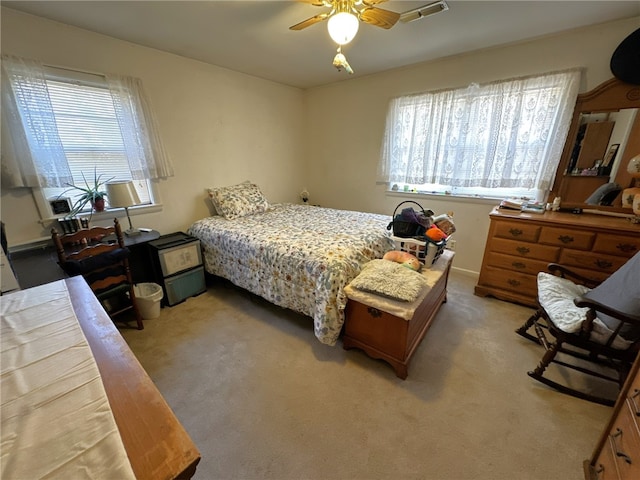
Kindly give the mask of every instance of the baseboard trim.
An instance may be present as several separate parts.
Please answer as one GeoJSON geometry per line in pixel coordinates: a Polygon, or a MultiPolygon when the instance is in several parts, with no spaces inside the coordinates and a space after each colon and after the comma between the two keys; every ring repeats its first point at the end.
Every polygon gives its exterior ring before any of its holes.
{"type": "Polygon", "coordinates": [[[28,252],[35,250],[39,250],[47,248],[53,248],[50,238],[42,238],[44,239],[29,241],[31,242],[11,246],[8,248],[9,252],[9,255],[18,254],[28,252]]]}
{"type": "Polygon", "coordinates": [[[471,271],[473,270],[463,269],[458,267],[452,266],[451,269],[452,270],[459,274],[467,276],[473,278],[477,280],[479,277],[479,272],[471,271]]]}

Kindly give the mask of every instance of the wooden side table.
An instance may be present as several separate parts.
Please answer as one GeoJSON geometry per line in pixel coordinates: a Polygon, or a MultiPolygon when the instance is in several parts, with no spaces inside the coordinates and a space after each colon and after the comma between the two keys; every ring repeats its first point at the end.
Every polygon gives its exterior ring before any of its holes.
{"type": "MultiPolygon", "coordinates": [[[[160,238],[160,233],[154,229],[149,231],[143,231],[138,235],[124,236],[125,245],[130,251],[129,262],[134,283],[151,282],[155,281],[148,243],[160,238]]],[[[110,242],[115,241],[115,236],[107,236],[102,241],[110,242]]]]}

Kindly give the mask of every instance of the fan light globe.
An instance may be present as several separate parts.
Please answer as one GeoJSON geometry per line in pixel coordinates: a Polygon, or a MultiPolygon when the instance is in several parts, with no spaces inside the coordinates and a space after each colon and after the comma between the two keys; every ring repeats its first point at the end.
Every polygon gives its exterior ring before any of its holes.
{"type": "Polygon", "coordinates": [[[356,16],[347,12],[340,12],[330,17],[327,25],[329,34],[331,37],[337,44],[342,45],[349,44],[355,36],[359,27],[359,22],[356,16]]]}

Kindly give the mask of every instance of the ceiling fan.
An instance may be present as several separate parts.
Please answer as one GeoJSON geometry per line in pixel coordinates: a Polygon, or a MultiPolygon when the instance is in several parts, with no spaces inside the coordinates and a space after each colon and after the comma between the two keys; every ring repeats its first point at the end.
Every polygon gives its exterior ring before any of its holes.
{"type": "Polygon", "coordinates": [[[400,13],[380,8],[375,5],[385,2],[387,0],[299,0],[315,6],[329,8],[330,11],[316,15],[290,27],[290,30],[301,30],[310,26],[328,19],[328,31],[333,40],[339,45],[345,45],[353,39],[358,31],[359,21],[389,30],[399,21],[405,23],[443,11],[449,8],[445,0],[439,0],[406,12],[400,13]]]}
{"type": "Polygon", "coordinates": [[[399,21],[406,23],[449,9],[445,0],[439,0],[405,12],[400,13],[376,7],[377,4],[382,3],[387,0],[298,0],[315,6],[329,8],[329,11],[316,15],[290,27],[290,30],[301,30],[310,26],[328,19],[327,27],[330,36],[338,45],[337,53],[332,64],[340,71],[344,68],[349,74],[353,74],[353,70],[342,52],[342,46],[352,41],[358,30],[360,21],[389,30],[399,21]]]}

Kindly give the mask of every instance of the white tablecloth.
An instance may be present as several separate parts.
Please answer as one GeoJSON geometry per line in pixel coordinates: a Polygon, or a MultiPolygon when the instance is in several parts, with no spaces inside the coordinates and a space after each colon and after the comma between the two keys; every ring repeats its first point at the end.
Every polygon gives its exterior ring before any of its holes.
{"type": "Polygon", "coordinates": [[[64,280],[0,296],[1,331],[0,434],[1,476],[3,480],[48,478],[127,479],[135,478],[111,410],[95,360],[77,319],[64,280]]]}

